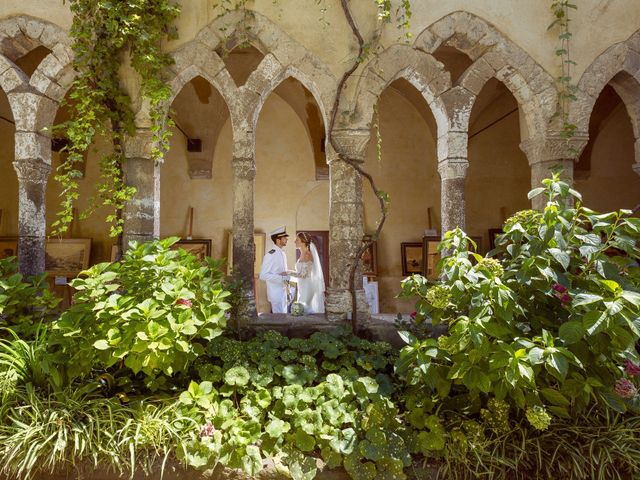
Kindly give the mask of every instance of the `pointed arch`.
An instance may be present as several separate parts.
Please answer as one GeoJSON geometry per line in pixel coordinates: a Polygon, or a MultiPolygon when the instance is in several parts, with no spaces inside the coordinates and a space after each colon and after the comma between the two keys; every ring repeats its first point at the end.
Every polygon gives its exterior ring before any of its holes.
{"type": "Polygon", "coordinates": [[[607,84],[611,85],[624,103],[631,122],[636,144],[635,150],[636,164],[640,164],[640,29],[624,41],[613,45],[599,55],[583,73],[577,85],[577,101],[570,103],[570,121],[577,126],[577,131],[588,132],[589,122],[597,99],[601,92],[607,84]]]}
{"type": "Polygon", "coordinates": [[[549,122],[556,110],[557,96],[554,80],[531,56],[503,34],[492,24],[469,12],[457,11],[449,14],[436,21],[417,36],[414,47],[431,54],[443,45],[451,46],[463,52],[473,60],[473,64],[460,76],[455,85],[461,86],[476,96],[488,80],[493,77],[504,83],[517,100],[523,111],[529,137],[543,136],[549,122]]]}
{"type": "Polygon", "coordinates": [[[374,108],[382,92],[395,80],[403,78],[415,87],[422,95],[431,109],[436,121],[439,137],[449,130],[449,116],[445,105],[439,96],[451,87],[450,74],[445,70],[443,65],[430,55],[406,45],[393,45],[371,60],[364,68],[357,88],[353,106],[354,118],[350,123],[350,128],[368,129],[373,117],[374,108]]]}

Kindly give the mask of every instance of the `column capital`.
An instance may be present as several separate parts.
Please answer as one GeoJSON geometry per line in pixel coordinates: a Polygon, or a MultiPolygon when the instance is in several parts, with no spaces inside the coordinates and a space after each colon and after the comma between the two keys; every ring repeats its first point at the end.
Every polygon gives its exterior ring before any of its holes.
{"type": "Polygon", "coordinates": [[[36,184],[45,184],[47,181],[51,171],[51,167],[50,165],[39,160],[20,160],[13,162],[14,168],[17,174],[18,180],[21,182],[26,182],[36,184]]]}
{"type": "Polygon", "coordinates": [[[468,159],[458,158],[448,158],[438,163],[438,171],[440,175],[442,180],[449,180],[453,179],[466,178],[466,172],[468,168],[469,164],[468,159]]]}
{"type": "Polygon", "coordinates": [[[520,145],[521,150],[525,153],[531,166],[540,163],[545,163],[578,158],[588,141],[588,133],[580,132],[569,138],[563,137],[559,132],[550,132],[545,137],[528,139],[521,142],[520,145]]]}
{"type": "Polygon", "coordinates": [[[236,177],[249,180],[254,180],[256,173],[256,168],[255,163],[253,158],[234,157],[232,161],[232,166],[234,174],[236,177]]]}
{"type": "Polygon", "coordinates": [[[447,123],[450,130],[463,132],[467,134],[472,109],[477,96],[462,86],[456,86],[442,93],[439,97],[446,109],[447,119],[447,123]]]}
{"type": "Polygon", "coordinates": [[[340,154],[357,161],[364,162],[366,153],[366,150],[371,134],[370,130],[360,129],[334,129],[331,135],[337,146],[340,154]]]}
{"type": "Polygon", "coordinates": [[[144,158],[146,159],[151,158],[153,145],[154,142],[153,133],[150,129],[138,129],[133,136],[126,135],[123,142],[123,151],[126,158],[144,158]]]}

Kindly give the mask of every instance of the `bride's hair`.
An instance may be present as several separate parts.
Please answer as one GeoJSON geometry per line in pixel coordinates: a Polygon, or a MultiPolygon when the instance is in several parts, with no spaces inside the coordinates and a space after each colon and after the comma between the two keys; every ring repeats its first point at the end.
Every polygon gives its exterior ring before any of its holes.
{"type": "Polygon", "coordinates": [[[296,236],[307,246],[305,247],[310,248],[310,245],[312,241],[311,237],[308,233],[304,232],[301,232],[296,236]]]}

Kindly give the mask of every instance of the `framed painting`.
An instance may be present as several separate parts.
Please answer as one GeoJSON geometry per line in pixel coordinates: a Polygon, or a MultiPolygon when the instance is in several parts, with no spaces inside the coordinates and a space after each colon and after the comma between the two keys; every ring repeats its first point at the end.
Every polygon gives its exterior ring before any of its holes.
{"type": "Polygon", "coordinates": [[[422,270],[422,274],[429,279],[436,279],[438,276],[437,265],[441,257],[438,249],[441,239],[439,236],[425,236],[421,245],[422,250],[422,254],[424,261],[422,270]]]}
{"type": "Polygon", "coordinates": [[[407,276],[414,274],[420,274],[423,270],[423,247],[422,243],[416,242],[401,242],[401,249],[402,275],[407,276]]]}
{"type": "Polygon", "coordinates": [[[372,241],[369,246],[363,253],[361,257],[362,267],[362,275],[369,277],[377,277],[377,242],[371,240],[371,235],[365,235],[362,242],[367,242],[372,241]]]}
{"type": "Polygon", "coordinates": [[[0,237],[0,259],[5,259],[11,257],[17,257],[18,237],[0,237]]]}
{"type": "Polygon", "coordinates": [[[211,246],[212,242],[211,239],[182,239],[172,245],[172,249],[182,248],[191,254],[195,256],[198,260],[202,261],[206,257],[211,257],[211,246]]]}
{"type": "Polygon", "coordinates": [[[501,228],[492,228],[488,230],[488,233],[490,250],[493,250],[496,246],[496,240],[497,236],[503,233],[503,229],[501,228]]]}
{"type": "MultiPolygon", "coordinates": [[[[265,253],[266,238],[266,234],[261,232],[253,233],[254,245],[254,277],[258,277],[260,271],[265,253]]],[[[232,275],[233,259],[233,237],[232,232],[228,232],[228,241],[227,264],[227,275],[232,275]]]]}
{"type": "Polygon", "coordinates": [[[47,240],[45,251],[45,270],[50,274],[54,274],[60,276],[74,276],[79,272],[88,268],[90,257],[92,240],[89,238],[56,238],[47,240]]]}

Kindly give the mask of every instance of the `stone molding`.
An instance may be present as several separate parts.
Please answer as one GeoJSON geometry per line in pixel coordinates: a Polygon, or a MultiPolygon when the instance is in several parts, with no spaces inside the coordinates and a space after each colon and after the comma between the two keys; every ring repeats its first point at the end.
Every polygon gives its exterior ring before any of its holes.
{"type": "Polygon", "coordinates": [[[469,166],[469,161],[465,158],[459,158],[451,159],[451,158],[438,162],[438,171],[442,180],[461,179],[466,178],[466,173],[469,166]]]}
{"type": "Polygon", "coordinates": [[[20,183],[41,184],[46,184],[51,172],[51,166],[48,164],[38,160],[22,160],[18,161],[14,161],[13,165],[20,183]]]}
{"type": "Polygon", "coordinates": [[[584,133],[579,133],[570,138],[565,138],[557,133],[549,133],[545,138],[531,139],[527,139],[520,143],[520,147],[527,157],[530,166],[532,166],[538,163],[543,163],[561,160],[578,158],[588,141],[588,134],[584,133]]]}

